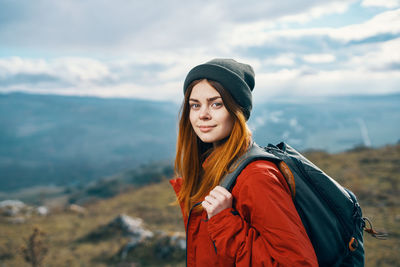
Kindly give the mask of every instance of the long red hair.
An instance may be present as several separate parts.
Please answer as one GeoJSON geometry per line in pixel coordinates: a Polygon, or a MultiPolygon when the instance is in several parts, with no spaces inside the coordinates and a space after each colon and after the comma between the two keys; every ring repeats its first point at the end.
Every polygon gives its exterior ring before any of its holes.
{"type": "MultiPolygon", "coordinates": [[[[251,139],[251,133],[247,126],[246,121],[240,106],[234,100],[230,94],[223,87],[220,83],[210,80],[206,81],[220,94],[226,108],[234,120],[233,128],[229,136],[220,144],[214,148],[212,144],[202,142],[197,136],[192,127],[189,117],[190,110],[189,99],[191,93],[194,86],[202,80],[196,80],[188,86],[180,112],[179,129],[177,141],[177,149],[175,161],[175,169],[176,175],[182,177],[183,181],[181,189],[178,195],[178,201],[183,204],[184,212],[187,214],[194,204],[202,200],[214,187],[218,185],[227,172],[228,173],[233,162],[239,157],[246,152],[251,139]]],[[[197,209],[201,210],[201,204],[197,209]]]]}

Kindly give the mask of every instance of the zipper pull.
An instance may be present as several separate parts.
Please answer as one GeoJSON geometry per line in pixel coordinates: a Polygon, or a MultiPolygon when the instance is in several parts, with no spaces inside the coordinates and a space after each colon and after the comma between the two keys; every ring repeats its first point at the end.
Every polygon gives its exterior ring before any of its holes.
{"type": "Polygon", "coordinates": [[[371,222],[367,217],[363,217],[362,219],[364,223],[364,227],[363,227],[365,232],[369,233],[371,236],[381,240],[386,240],[388,236],[388,234],[383,232],[379,232],[373,229],[373,226],[371,222]],[[368,225],[369,227],[366,226],[368,225]]]}

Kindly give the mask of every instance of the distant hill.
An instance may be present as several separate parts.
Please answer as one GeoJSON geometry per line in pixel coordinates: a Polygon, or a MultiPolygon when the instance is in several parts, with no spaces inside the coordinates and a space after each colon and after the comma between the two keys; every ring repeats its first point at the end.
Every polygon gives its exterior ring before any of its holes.
{"type": "Polygon", "coordinates": [[[172,157],[175,145],[177,105],[173,103],[126,99],[106,99],[83,97],[75,97],[48,95],[36,95],[13,93],[0,96],[0,191],[10,190],[37,185],[49,184],[62,185],[86,183],[94,179],[113,174],[122,170],[131,169],[140,164],[157,160],[166,160],[172,157]]]}
{"type": "MultiPolygon", "coordinates": [[[[100,98],[50,95],[34,95],[21,93],[0,94],[0,193],[34,186],[49,185],[63,186],[84,185],[92,181],[147,163],[160,160],[172,160],[175,148],[177,117],[179,105],[171,102],[159,102],[131,99],[104,99],[100,98]]],[[[359,145],[376,146],[396,143],[400,138],[400,95],[389,95],[385,96],[353,96],[312,99],[270,101],[264,104],[256,102],[249,124],[253,131],[255,140],[261,145],[286,141],[299,150],[318,149],[334,152],[343,151],[359,145]]]]}
{"type": "Polygon", "coordinates": [[[249,123],[252,127],[256,141],[260,144],[266,145],[268,142],[277,143],[283,140],[300,150],[317,149],[329,152],[337,152],[347,150],[359,145],[377,147],[388,144],[396,144],[400,139],[400,94],[394,95],[368,96],[341,96],[321,98],[273,101],[263,104],[257,103],[249,123]]]}

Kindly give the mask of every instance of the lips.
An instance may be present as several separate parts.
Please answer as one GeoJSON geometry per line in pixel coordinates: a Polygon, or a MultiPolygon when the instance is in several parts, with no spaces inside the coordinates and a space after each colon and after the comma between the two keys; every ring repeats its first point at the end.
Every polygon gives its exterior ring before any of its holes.
{"type": "Polygon", "coordinates": [[[199,126],[197,127],[201,130],[199,131],[206,133],[204,132],[208,132],[212,130],[215,126],[199,126]]]}

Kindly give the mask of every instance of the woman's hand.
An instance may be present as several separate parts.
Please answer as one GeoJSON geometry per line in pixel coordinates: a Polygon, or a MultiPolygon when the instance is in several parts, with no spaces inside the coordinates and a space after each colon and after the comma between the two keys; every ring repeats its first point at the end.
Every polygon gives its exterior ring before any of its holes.
{"type": "Polygon", "coordinates": [[[202,203],[203,208],[206,210],[209,219],[223,210],[227,208],[231,208],[232,206],[232,197],[231,193],[224,188],[220,186],[216,186],[205,198],[205,199],[202,203]]]}

